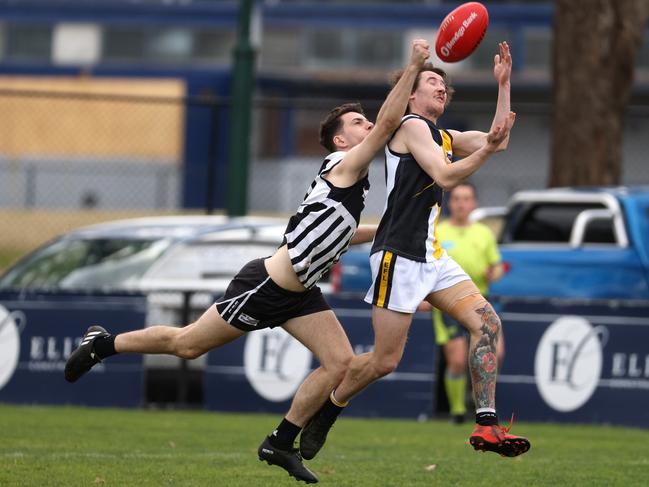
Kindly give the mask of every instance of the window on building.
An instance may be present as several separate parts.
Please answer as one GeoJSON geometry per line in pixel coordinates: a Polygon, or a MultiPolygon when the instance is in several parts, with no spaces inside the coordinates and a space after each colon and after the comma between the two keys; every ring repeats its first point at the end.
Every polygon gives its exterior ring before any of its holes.
{"type": "Polygon", "coordinates": [[[181,27],[165,28],[152,28],[145,30],[140,28],[116,26],[106,26],[104,41],[104,60],[111,62],[140,62],[186,64],[207,62],[222,63],[229,61],[234,43],[234,33],[227,30],[204,30],[181,27]]]}
{"type": "Polygon", "coordinates": [[[394,69],[401,66],[403,53],[403,41],[401,32],[397,31],[385,31],[378,33],[374,31],[359,31],[356,36],[355,64],[384,69],[394,69]]]}
{"type": "Polygon", "coordinates": [[[506,41],[511,45],[512,34],[507,30],[497,27],[490,27],[487,31],[477,50],[466,60],[472,69],[482,71],[493,70],[494,56],[498,51],[498,44],[502,41],[506,41]]]}
{"type": "Polygon", "coordinates": [[[552,38],[553,36],[552,31],[548,28],[529,28],[524,31],[524,55],[525,69],[531,71],[541,71],[546,72],[550,69],[551,61],[552,38]]]}
{"type": "Polygon", "coordinates": [[[103,57],[105,61],[116,61],[120,62],[127,61],[139,61],[144,58],[146,34],[143,29],[134,27],[122,27],[106,26],[104,30],[103,57]]]}
{"type": "Polygon", "coordinates": [[[263,42],[260,47],[260,63],[259,65],[261,69],[271,69],[292,68],[300,66],[300,57],[302,53],[301,49],[302,43],[298,41],[298,33],[294,30],[274,28],[269,28],[264,30],[263,37],[263,42]]]}
{"type": "Polygon", "coordinates": [[[306,47],[304,63],[307,67],[318,68],[373,68],[390,69],[400,66],[403,61],[403,36],[401,32],[385,30],[380,31],[351,29],[335,29],[315,29],[304,32],[306,47]]]}
{"type": "Polygon", "coordinates": [[[228,63],[231,59],[233,50],[235,43],[235,35],[234,31],[222,31],[200,30],[194,32],[193,47],[192,57],[195,61],[202,62],[228,63]]]}
{"type": "Polygon", "coordinates": [[[49,24],[15,23],[5,25],[5,59],[9,61],[49,61],[51,56],[52,31],[53,27],[49,24]]]}
{"type": "Polygon", "coordinates": [[[314,29],[305,32],[306,48],[305,56],[306,54],[305,64],[312,67],[324,67],[347,66],[351,65],[351,55],[350,51],[352,40],[351,41],[352,32],[346,29],[342,29],[337,32],[333,29],[314,29]]]}
{"type": "Polygon", "coordinates": [[[193,48],[193,34],[191,30],[186,28],[170,28],[166,29],[156,29],[150,32],[146,39],[144,49],[146,58],[156,62],[172,62],[174,63],[190,61],[193,48]]]}

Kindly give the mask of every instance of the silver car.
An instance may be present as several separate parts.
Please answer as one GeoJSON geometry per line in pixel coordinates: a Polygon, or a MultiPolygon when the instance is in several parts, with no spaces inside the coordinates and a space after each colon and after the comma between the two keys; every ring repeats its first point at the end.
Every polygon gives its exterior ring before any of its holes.
{"type": "MultiPolygon", "coordinates": [[[[164,324],[181,326],[194,320],[224,292],[232,278],[244,264],[253,259],[272,255],[282,241],[287,220],[274,218],[254,217],[229,218],[221,216],[180,216],[130,219],[80,228],[49,242],[20,260],[0,277],[0,291],[46,292],[50,301],[56,301],[57,292],[64,294],[74,292],[106,294],[130,292],[146,295],[146,326],[164,324]]],[[[202,374],[206,361],[206,355],[190,362],[168,355],[145,355],[145,402],[149,404],[187,403],[200,404],[202,400],[202,374]]],[[[321,284],[322,292],[330,292],[332,287],[327,278],[321,284]]]]}

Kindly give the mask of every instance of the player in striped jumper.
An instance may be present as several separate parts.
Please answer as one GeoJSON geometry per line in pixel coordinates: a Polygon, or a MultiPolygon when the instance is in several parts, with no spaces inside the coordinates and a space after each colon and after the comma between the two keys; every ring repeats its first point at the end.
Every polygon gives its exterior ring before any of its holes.
{"type": "Polygon", "coordinates": [[[494,60],[494,72],[499,88],[495,115],[489,132],[443,130],[436,125],[449,102],[452,89],[448,86],[445,71],[428,64],[422,68],[410,98],[407,113],[398,129],[385,147],[387,190],[386,206],[375,237],[370,256],[373,281],[365,300],[373,305],[372,316],[375,338],[374,351],[353,358],[343,382],[334,389],[328,400],[301,435],[301,450],[304,458],[312,459],[324,443],[328,430],[349,400],[372,382],[393,372],[402,356],[413,314],[423,300],[459,321],[470,333],[469,363],[476,407],[476,425],[469,440],[476,450],[493,451],[504,456],[516,456],[526,452],[530,446],[528,439],[508,434],[509,428],[499,427],[495,406],[497,363],[496,351],[501,328],[500,319],[467,274],[446,254],[437,237],[436,229],[441,210],[443,192],[462,182],[481,167],[495,152],[506,149],[516,114],[510,111],[510,78],[512,61],[508,45],[503,42],[494,60]],[[463,158],[453,162],[453,154],[463,158]]]}
{"type": "Polygon", "coordinates": [[[102,359],[118,353],[172,354],[183,358],[192,359],[243,336],[247,332],[263,328],[280,326],[312,351],[321,366],[311,373],[298,388],[289,411],[278,427],[263,441],[258,450],[259,459],[281,467],[298,480],[313,484],[319,480],[303,463],[299,451],[292,446],[302,428],[327,399],[330,390],[342,380],[353,355],[349,340],[316,283],[337,261],[350,244],[372,241],[376,228],[358,226],[369,184],[368,177],[369,165],[399,124],[417,74],[429,56],[429,44],[418,39],[413,43],[410,61],[401,80],[393,88],[380,109],[375,125],[367,120],[359,104],[347,104],[333,109],[321,124],[320,141],[331,153],[325,159],[296,214],[290,218],[282,245],[271,257],[256,259],[245,265],[230,283],[223,298],[208,309],[197,321],[182,328],[171,326],[155,326],[114,336],[98,325],[90,327],[66,364],[65,378],[73,383],[102,359]]]}

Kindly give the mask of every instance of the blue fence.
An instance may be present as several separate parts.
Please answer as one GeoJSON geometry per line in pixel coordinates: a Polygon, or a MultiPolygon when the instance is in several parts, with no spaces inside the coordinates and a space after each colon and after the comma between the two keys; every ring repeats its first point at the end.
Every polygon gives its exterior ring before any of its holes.
{"type": "Polygon", "coordinates": [[[498,302],[505,330],[507,354],[499,379],[497,391],[498,406],[502,416],[513,410],[522,420],[583,423],[602,423],[649,427],[649,302],[614,301],[594,303],[556,300],[528,300],[520,298],[498,302]]]}
{"type": "Polygon", "coordinates": [[[142,355],[125,355],[117,357],[108,364],[99,364],[87,375],[74,384],[67,383],[64,378],[63,371],[68,355],[79,345],[82,333],[92,324],[100,324],[117,333],[143,327],[146,313],[146,297],[139,295],[110,295],[48,294],[39,293],[31,294],[1,293],[0,298],[0,402],[50,404],[67,404],[99,406],[135,407],[143,404],[143,378],[142,355]]]}
{"type": "MultiPolygon", "coordinates": [[[[497,389],[498,408],[503,420],[513,410],[520,420],[583,423],[601,423],[649,427],[649,302],[572,302],[557,300],[528,300],[520,298],[495,302],[504,323],[507,350],[497,389]]],[[[143,327],[147,313],[145,297],[140,295],[10,294],[0,294],[0,402],[132,407],[143,405],[145,372],[141,355],[114,356],[73,385],[66,383],[62,373],[66,358],[75,347],[87,325],[99,322],[115,333],[143,327]]],[[[300,382],[318,365],[309,351],[280,329],[257,331],[220,349],[210,351],[204,373],[204,405],[207,409],[225,411],[285,413],[300,382]]],[[[352,401],[345,414],[350,416],[419,418],[433,415],[435,346],[429,314],[420,313],[415,316],[403,360],[394,373],[370,386],[352,401]]],[[[358,296],[329,297],[334,310],[345,328],[356,353],[370,352],[373,344],[370,309],[358,296]]]]}

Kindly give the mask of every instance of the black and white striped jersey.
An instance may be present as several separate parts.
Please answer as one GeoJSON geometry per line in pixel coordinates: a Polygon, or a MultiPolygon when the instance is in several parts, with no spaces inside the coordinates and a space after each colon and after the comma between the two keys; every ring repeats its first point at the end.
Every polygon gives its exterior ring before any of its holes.
{"type": "Polygon", "coordinates": [[[312,183],[295,215],[290,218],[284,237],[283,245],[287,245],[293,268],[302,284],[307,288],[313,287],[317,282],[339,259],[347,249],[360,221],[360,216],[365,204],[365,198],[370,186],[367,175],[350,187],[338,188],[322,177],[341,161],[347,152],[338,151],[326,157],[316,177],[312,183]]]}
{"type": "MultiPolygon", "coordinates": [[[[436,234],[436,229],[441,211],[443,191],[435,182],[419,165],[411,153],[403,154],[391,151],[388,144],[385,148],[385,167],[387,191],[387,202],[373,243],[371,254],[385,249],[417,262],[429,262],[439,259],[444,253],[436,234]]],[[[452,150],[452,136],[446,131],[438,128],[433,122],[418,115],[411,114],[404,117],[400,123],[412,118],[419,118],[428,124],[434,141],[443,148],[447,164],[451,163],[453,155],[452,150]]]]}

